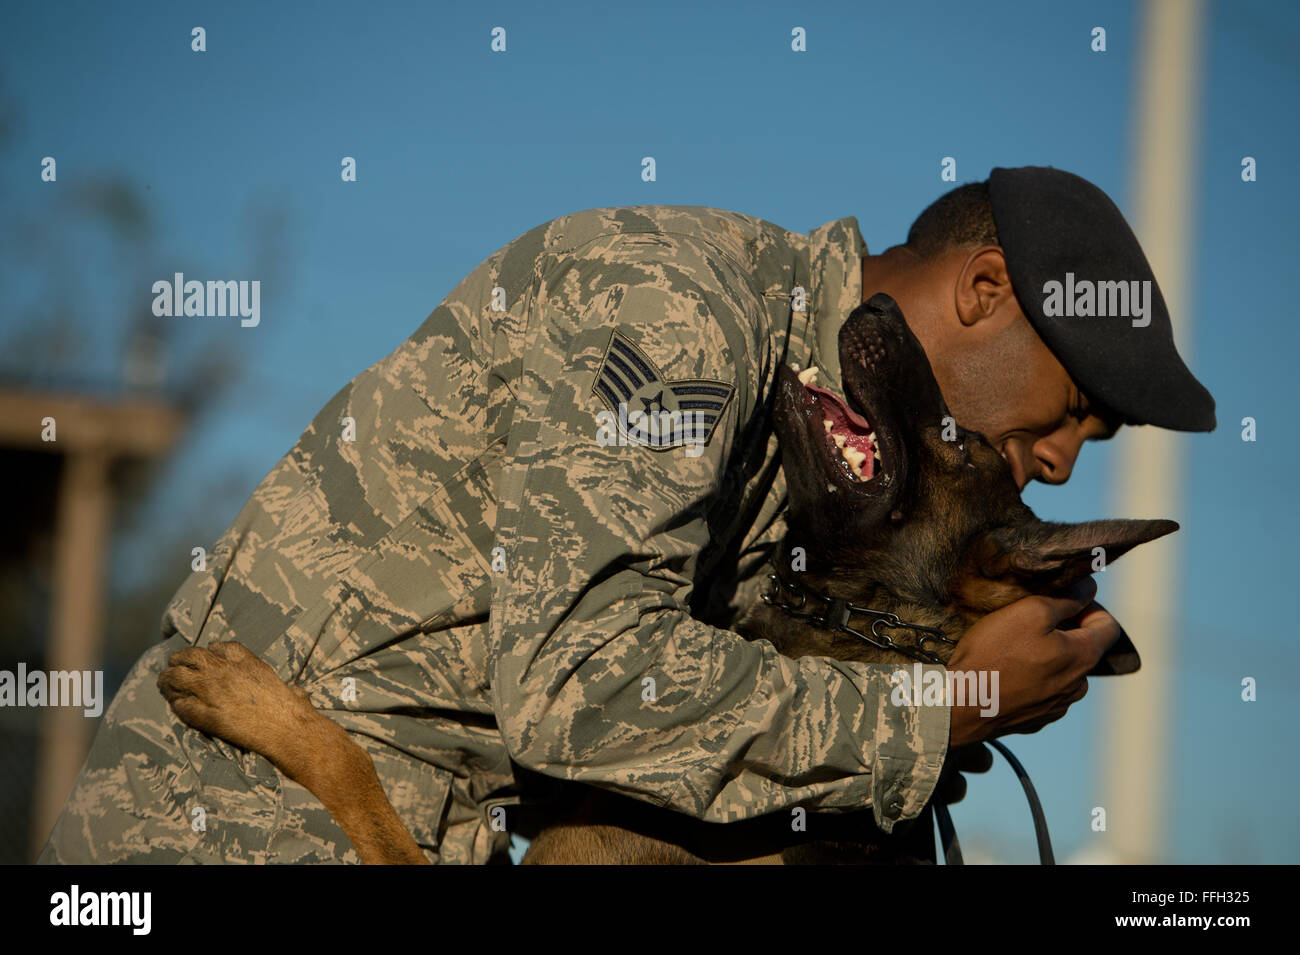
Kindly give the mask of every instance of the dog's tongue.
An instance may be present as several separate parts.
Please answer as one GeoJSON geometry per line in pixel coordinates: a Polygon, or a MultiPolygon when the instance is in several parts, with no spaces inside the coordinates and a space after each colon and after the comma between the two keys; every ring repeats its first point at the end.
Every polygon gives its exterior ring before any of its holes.
{"type": "Polygon", "coordinates": [[[832,439],[843,436],[845,449],[852,448],[865,457],[860,466],[863,479],[868,481],[873,475],[875,449],[870,436],[872,429],[869,422],[850,408],[831,392],[808,383],[804,386],[819,399],[819,406],[824,420],[831,421],[831,428],[828,433],[832,439]]]}

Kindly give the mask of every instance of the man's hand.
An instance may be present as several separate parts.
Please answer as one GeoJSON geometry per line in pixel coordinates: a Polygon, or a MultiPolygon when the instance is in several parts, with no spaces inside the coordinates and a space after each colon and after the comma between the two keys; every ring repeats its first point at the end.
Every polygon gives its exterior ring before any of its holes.
{"type": "Polygon", "coordinates": [[[1087,694],[1086,675],[1121,634],[1119,625],[1101,606],[1093,602],[1097,587],[1091,576],[1076,584],[1067,595],[1058,597],[1027,596],[986,616],[969,629],[946,664],[950,670],[999,671],[998,710],[995,716],[981,717],[979,705],[952,706],[950,732],[951,748],[1009,733],[1032,733],[1064,716],[1069,706],[1087,694]]]}
{"type": "Polygon", "coordinates": [[[992,751],[981,742],[959,747],[950,747],[934,792],[934,800],[949,805],[962,801],[968,789],[964,773],[985,773],[992,767],[993,761],[992,751]]]}

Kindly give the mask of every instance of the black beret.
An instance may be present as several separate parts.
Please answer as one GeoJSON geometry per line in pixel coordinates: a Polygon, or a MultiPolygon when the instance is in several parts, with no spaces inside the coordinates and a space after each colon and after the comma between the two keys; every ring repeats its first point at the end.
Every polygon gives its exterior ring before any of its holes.
{"type": "Polygon", "coordinates": [[[1114,202],[1098,187],[1079,176],[1051,167],[993,168],[987,181],[993,217],[1016,298],[1037,332],[1088,398],[1113,410],[1127,424],[1147,424],[1183,431],[1210,431],[1216,426],[1214,398],[1187,368],[1176,349],[1165,301],[1137,238],[1114,202]]]}

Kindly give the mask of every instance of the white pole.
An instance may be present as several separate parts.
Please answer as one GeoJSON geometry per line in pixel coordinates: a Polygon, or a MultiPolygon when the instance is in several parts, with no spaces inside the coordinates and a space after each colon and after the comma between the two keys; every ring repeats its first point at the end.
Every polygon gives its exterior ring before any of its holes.
{"type": "MultiPolygon", "coordinates": [[[[1106,828],[1080,861],[1154,863],[1168,860],[1165,839],[1171,808],[1165,783],[1169,769],[1172,665],[1177,651],[1178,563],[1184,532],[1138,548],[1119,563],[1106,589],[1107,608],[1121,621],[1143,657],[1138,674],[1092,680],[1090,687],[1108,719],[1101,760],[1106,828]]],[[[1166,299],[1180,352],[1190,364],[1192,304],[1187,293],[1192,225],[1203,6],[1200,0],[1146,0],[1138,58],[1138,102],[1130,199],[1131,221],[1166,299]]],[[[1145,426],[1123,429],[1117,438],[1115,487],[1119,516],[1175,519],[1188,526],[1182,511],[1181,479],[1185,438],[1174,432],[1145,426]]]]}

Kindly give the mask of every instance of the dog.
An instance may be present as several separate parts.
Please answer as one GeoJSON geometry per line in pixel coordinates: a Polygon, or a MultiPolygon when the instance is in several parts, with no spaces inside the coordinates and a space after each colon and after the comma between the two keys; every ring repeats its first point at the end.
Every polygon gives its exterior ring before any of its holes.
{"type": "MultiPolygon", "coordinates": [[[[1092,573],[1098,553],[1109,563],[1133,547],[1179,529],[1169,520],[1104,520],[1073,524],[1043,522],[1024,503],[1007,463],[983,435],[961,429],[951,417],[923,350],[891,297],[879,293],[853,311],[838,334],[843,397],[815,383],[817,371],[779,367],[772,411],[790,496],[785,535],[773,560],[770,589],[734,626],[743,637],[770,641],[786,657],[814,656],[911,668],[917,659],[944,663],[976,620],[1026,595],[1060,593],[1092,573]]],[[[158,683],[180,719],[203,731],[260,753],[323,800],[367,862],[425,861],[397,817],[359,746],[238,643],[182,650],[158,683]]],[[[902,825],[888,836],[875,825],[871,812],[819,813],[817,825],[795,832],[788,813],[728,824],[706,823],[596,788],[565,783],[534,830],[524,864],[885,863],[928,861],[934,848],[928,832],[902,825]]]]}

